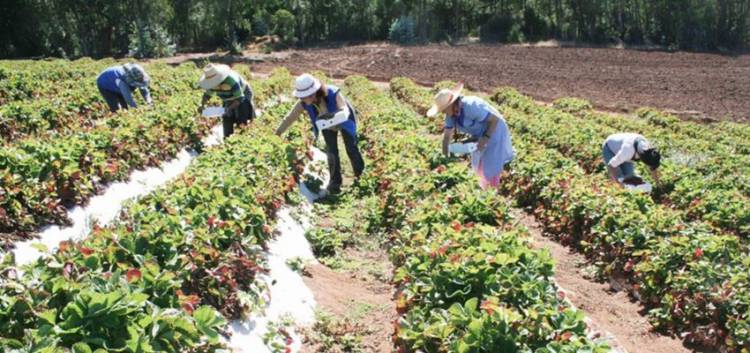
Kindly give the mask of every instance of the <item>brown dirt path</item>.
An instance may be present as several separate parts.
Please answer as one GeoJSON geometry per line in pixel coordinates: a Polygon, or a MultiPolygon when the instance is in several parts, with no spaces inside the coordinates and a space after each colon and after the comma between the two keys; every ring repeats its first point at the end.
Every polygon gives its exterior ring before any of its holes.
{"type": "MultiPolygon", "coordinates": [[[[392,322],[396,319],[395,303],[392,299],[392,286],[369,275],[355,271],[335,271],[323,265],[316,264],[306,267],[310,275],[303,278],[305,283],[313,292],[318,308],[333,315],[339,319],[348,319],[352,324],[362,327],[357,331],[364,332],[362,339],[362,349],[368,353],[391,353],[393,348],[391,337],[393,330],[392,322]]],[[[384,254],[371,253],[367,255],[360,253],[354,257],[387,262],[388,258],[382,258],[384,254]]],[[[320,347],[305,343],[300,353],[312,353],[319,352],[320,347]]]]}
{"type": "Polygon", "coordinates": [[[618,290],[616,283],[600,283],[587,279],[582,272],[587,260],[580,254],[543,235],[542,227],[532,216],[521,210],[517,210],[515,214],[517,221],[528,228],[533,238],[535,248],[548,248],[555,262],[555,281],[566,294],[566,298],[577,308],[583,311],[589,319],[589,326],[594,331],[609,339],[611,345],[621,352],[638,353],[684,353],[695,352],[695,350],[685,347],[679,339],[652,332],[652,327],[645,316],[644,308],[629,297],[626,291],[618,290]]]}

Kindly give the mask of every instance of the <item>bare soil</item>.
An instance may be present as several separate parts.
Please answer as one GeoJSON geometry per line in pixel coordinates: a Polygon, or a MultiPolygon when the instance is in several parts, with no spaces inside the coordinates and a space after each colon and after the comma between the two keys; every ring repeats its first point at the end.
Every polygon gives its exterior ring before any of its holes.
{"type": "Polygon", "coordinates": [[[685,346],[680,339],[653,332],[651,324],[647,320],[645,309],[633,299],[619,286],[618,282],[600,283],[586,278],[583,272],[586,260],[582,255],[545,236],[539,223],[530,215],[518,209],[515,215],[519,222],[528,228],[533,238],[534,247],[548,249],[555,262],[555,281],[565,293],[567,299],[587,316],[590,329],[608,339],[611,346],[620,352],[639,353],[686,353],[699,351],[685,346]]]}
{"type": "MultiPolygon", "coordinates": [[[[406,47],[381,43],[363,45],[286,51],[263,57],[263,62],[253,62],[254,69],[266,72],[277,66],[285,66],[296,73],[312,70],[322,70],[335,78],[358,73],[375,80],[387,81],[396,76],[407,76],[422,84],[430,85],[441,80],[464,81],[470,89],[489,92],[500,86],[511,86],[539,100],[548,102],[561,97],[572,96],[589,100],[599,109],[620,112],[630,112],[642,106],[653,106],[686,117],[721,120],[750,121],[750,55],[726,56],[717,54],[653,51],[606,48],[578,48],[508,45],[494,45],[472,44],[451,46],[438,44],[406,47]]],[[[246,53],[247,57],[258,58],[258,54],[246,53]]]]}
{"type": "MultiPolygon", "coordinates": [[[[395,303],[392,297],[392,285],[375,278],[368,273],[355,271],[335,271],[323,265],[316,264],[306,267],[310,275],[304,278],[305,283],[313,292],[318,308],[333,315],[339,319],[348,320],[353,324],[364,327],[364,333],[361,346],[366,353],[390,353],[393,347],[391,337],[393,330],[392,322],[396,319],[395,303]]],[[[388,259],[374,253],[367,254],[359,253],[362,258],[376,259],[388,263],[388,259]]],[[[319,348],[307,344],[302,348],[302,353],[309,353],[318,352],[319,348]]]]}

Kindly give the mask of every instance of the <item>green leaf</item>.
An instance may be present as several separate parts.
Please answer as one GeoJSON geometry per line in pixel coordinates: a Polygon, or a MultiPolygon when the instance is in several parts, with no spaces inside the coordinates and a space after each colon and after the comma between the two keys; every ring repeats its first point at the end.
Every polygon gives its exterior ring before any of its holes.
{"type": "Polygon", "coordinates": [[[87,344],[83,342],[77,342],[79,343],[75,343],[72,347],[72,353],[92,353],[92,351],[88,344],[87,344]]]}
{"type": "Polygon", "coordinates": [[[477,298],[472,298],[468,300],[467,300],[464,306],[466,310],[469,314],[471,314],[475,313],[478,307],[479,302],[477,298]]]}
{"type": "Polygon", "coordinates": [[[40,313],[39,312],[38,318],[42,320],[43,322],[41,323],[45,323],[51,325],[55,325],[56,321],[56,317],[57,313],[55,309],[49,309],[51,310],[46,310],[40,313]]]}
{"type": "Polygon", "coordinates": [[[457,353],[468,353],[471,349],[471,348],[465,341],[461,340],[462,341],[458,341],[457,348],[457,353]]]}
{"type": "Polygon", "coordinates": [[[225,325],[226,321],[216,310],[209,306],[201,306],[193,312],[193,317],[200,332],[209,338],[209,342],[214,343],[218,342],[219,335],[216,329],[221,326],[225,325]]]}
{"type": "Polygon", "coordinates": [[[130,336],[126,343],[127,348],[133,353],[154,353],[155,351],[149,343],[145,336],[141,334],[142,329],[136,326],[128,326],[127,330],[130,336]]]}
{"type": "Polygon", "coordinates": [[[469,323],[468,327],[468,331],[477,338],[481,337],[483,329],[483,325],[481,320],[479,319],[474,319],[469,323]]]}
{"type": "Polygon", "coordinates": [[[34,243],[30,245],[32,248],[37,250],[42,253],[47,253],[49,252],[49,248],[45,245],[41,243],[34,243]]]}

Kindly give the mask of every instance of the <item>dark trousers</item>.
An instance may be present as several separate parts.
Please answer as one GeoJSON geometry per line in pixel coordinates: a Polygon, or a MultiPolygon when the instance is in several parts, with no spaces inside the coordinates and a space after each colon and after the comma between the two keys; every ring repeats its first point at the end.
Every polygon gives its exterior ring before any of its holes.
{"type": "MultiPolygon", "coordinates": [[[[335,189],[340,188],[342,181],[341,165],[337,141],[338,130],[327,129],[322,131],[323,136],[326,144],[326,150],[328,166],[330,176],[329,189],[335,189]]],[[[364,169],[364,162],[357,145],[357,138],[351,135],[342,129],[341,132],[347,154],[351,162],[354,173],[356,177],[360,176],[364,169]]]]}
{"type": "Polygon", "coordinates": [[[98,87],[101,95],[105,100],[110,109],[111,112],[114,112],[120,109],[120,108],[127,109],[128,107],[123,95],[118,93],[112,92],[98,87]]]}
{"type": "Polygon", "coordinates": [[[248,96],[245,91],[246,97],[242,101],[237,108],[227,111],[222,117],[222,124],[224,137],[228,137],[233,134],[235,125],[243,125],[254,120],[255,116],[255,111],[252,102],[252,96],[248,96]]]}

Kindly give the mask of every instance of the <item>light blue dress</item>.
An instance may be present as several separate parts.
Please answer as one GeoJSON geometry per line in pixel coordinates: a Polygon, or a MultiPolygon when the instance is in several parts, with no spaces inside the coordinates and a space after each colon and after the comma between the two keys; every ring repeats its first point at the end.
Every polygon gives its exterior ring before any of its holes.
{"type": "Polygon", "coordinates": [[[480,164],[482,167],[485,178],[489,180],[496,178],[502,173],[505,165],[512,161],[515,155],[508,126],[502,115],[493,107],[481,98],[473,96],[465,96],[461,98],[461,108],[458,116],[446,116],[444,128],[448,129],[457,128],[460,132],[468,134],[477,139],[481,138],[487,129],[490,114],[495,115],[498,119],[498,124],[487,145],[481,155],[480,164]]]}

